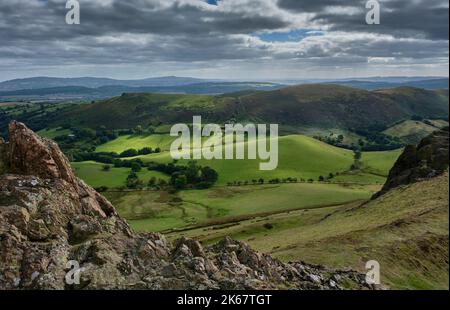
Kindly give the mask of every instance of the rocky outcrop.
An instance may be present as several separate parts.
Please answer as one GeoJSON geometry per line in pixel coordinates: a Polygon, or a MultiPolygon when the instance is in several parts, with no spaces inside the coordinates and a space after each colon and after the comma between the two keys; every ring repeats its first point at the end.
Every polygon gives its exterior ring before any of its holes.
{"type": "Polygon", "coordinates": [[[9,125],[9,143],[0,142],[0,152],[2,160],[2,174],[0,178],[0,289],[277,289],[281,288],[304,289],[372,289],[365,282],[365,276],[354,271],[332,270],[299,262],[286,264],[253,250],[247,245],[228,238],[211,247],[202,247],[197,241],[183,238],[170,245],[162,235],[153,233],[135,234],[106,199],[74,175],[67,160],[55,143],[37,136],[23,124],[14,122],[9,125]]]}
{"type": "Polygon", "coordinates": [[[1,175],[7,172],[10,169],[6,165],[8,161],[7,156],[7,146],[4,140],[0,137],[0,175],[1,175]]]}
{"type": "Polygon", "coordinates": [[[400,186],[413,183],[440,175],[448,169],[449,165],[449,128],[448,127],[435,132],[425,138],[416,146],[407,146],[391,170],[386,183],[381,191],[374,196],[375,199],[392,189],[400,186]]]}

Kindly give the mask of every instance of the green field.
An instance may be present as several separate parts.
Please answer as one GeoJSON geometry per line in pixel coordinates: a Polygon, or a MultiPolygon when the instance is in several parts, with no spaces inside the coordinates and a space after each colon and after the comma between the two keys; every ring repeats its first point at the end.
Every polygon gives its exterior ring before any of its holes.
{"type": "Polygon", "coordinates": [[[97,147],[96,150],[98,152],[111,152],[120,153],[128,149],[134,149],[138,150],[146,147],[150,147],[154,149],[159,148],[164,151],[169,151],[171,143],[176,139],[166,134],[154,134],[152,135],[127,135],[121,136],[114,140],[106,143],[97,147]]]}
{"type": "MultiPolygon", "coordinates": [[[[353,162],[353,153],[350,151],[331,146],[311,138],[299,135],[279,137],[279,160],[278,169],[271,171],[261,171],[259,168],[260,160],[198,160],[199,164],[205,166],[209,166],[218,171],[219,175],[218,185],[224,185],[229,182],[240,181],[251,181],[255,179],[263,178],[267,181],[274,178],[281,178],[294,177],[307,179],[312,178],[316,181],[320,175],[326,176],[330,173],[342,172],[348,170],[353,162]]],[[[149,162],[151,161],[168,163],[172,161],[169,151],[159,154],[155,154],[138,157],[145,161],[149,162]]],[[[246,143],[246,148],[250,144],[255,144],[257,141],[250,141],[246,143]]]]}
{"type": "Polygon", "coordinates": [[[208,225],[215,223],[225,223],[256,216],[260,214],[278,213],[288,210],[320,208],[329,205],[339,204],[351,201],[368,199],[373,193],[372,189],[364,186],[347,186],[328,184],[285,184],[281,185],[247,186],[243,187],[222,187],[205,190],[194,190],[181,192],[176,195],[171,195],[165,192],[139,191],[128,193],[111,192],[105,194],[118,209],[119,213],[128,219],[133,228],[139,231],[159,231],[184,228],[189,226],[208,225]]]}
{"type": "MultiPolygon", "coordinates": [[[[219,175],[218,185],[225,185],[230,182],[239,181],[251,181],[255,179],[263,178],[267,181],[276,178],[283,178],[294,177],[298,178],[318,180],[319,176],[327,177],[330,173],[334,174],[347,172],[354,161],[354,156],[353,152],[345,149],[335,147],[306,136],[298,135],[279,137],[279,160],[278,169],[271,171],[263,171],[259,170],[260,160],[198,160],[199,164],[205,166],[209,166],[218,171],[219,175]]],[[[359,176],[350,174],[345,177],[345,182],[366,183],[382,183],[385,181],[380,176],[386,176],[400,154],[400,150],[384,152],[363,153],[363,159],[365,176],[363,179],[359,176]]],[[[169,151],[158,154],[153,154],[139,157],[144,161],[168,163],[172,161],[169,151]]],[[[254,141],[250,141],[246,143],[246,148],[251,144],[257,143],[254,141]]],[[[135,137],[133,143],[139,142],[135,137]]]]}
{"type": "MultiPolygon", "coordinates": [[[[147,191],[105,193],[118,209],[121,215],[128,219],[133,227],[140,231],[159,231],[211,224],[219,222],[231,222],[262,214],[280,213],[286,210],[309,209],[369,199],[384,183],[389,170],[401,151],[364,153],[362,157],[363,170],[349,171],[354,161],[354,152],[335,147],[303,135],[291,135],[279,138],[279,165],[275,171],[260,171],[258,160],[199,160],[200,165],[213,167],[219,174],[219,180],[216,187],[208,190],[188,190],[175,194],[147,191]],[[306,180],[313,179],[315,184],[303,183],[271,185],[267,184],[272,179],[293,177],[306,180]],[[329,182],[338,184],[317,183],[319,176],[327,177],[330,173],[337,175],[329,182]],[[262,177],[266,182],[264,186],[244,185],[246,180],[249,184],[262,177]],[[243,186],[226,186],[236,181],[240,181],[243,186]]],[[[173,137],[157,134],[144,136],[123,136],[98,147],[96,151],[119,152],[129,148],[139,149],[148,146],[153,148],[160,147],[164,152],[138,157],[144,161],[168,163],[172,161],[168,150],[173,137]]],[[[103,164],[88,162],[73,164],[77,175],[94,187],[105,186],[112,188],[123,186],[130,169],[124,168],[113,168],[108,172],[102,171],[103,164]]],[[[169,178],[161,174],[144,170],[138,174],[145,184],[150,177],[169,178]]],[[[254,144],[258,141],[247,141],[245,147],[254,144]]],[[[187,163],[181,159],[180,164],[187,163]]]]}
{"type": "Polygon", "coordinates": [[[56,128],[52,128],[50,129],[44,129],[38,132],[39,135],[41,136],[49,139],[53,139],[59,136],[63,136],[71,134],[71,131],[68,129],[56,128]]]}
{"type": "Polygon", "coordinates": [[[390,170],[395,162],[402,153],[402,149],[397,150],[380,152],[366,152],[362,154],[361,162],[362,162],[364,171],[372,174],[384,176],[388,176],[390,170]]]}
{"type": "MultiPolygon", "coordinates": [[[[103,171],[104,164],[89,161],[87,162],[80,162],[72,163],[72,167],[74,170],[77,176],[84,180],[89,185],[96,188],[100,187],[105,186],[109,188],[117,188],[125,186],[127,177],[130,173],[130,168],[117,168],[111,167],[109,171],[103,171]]],[[[168,179],[168,176],[158,172],[150,171],[144,169],[138,173],[139,178],[145,182],[147,182],[150,178],[154,177],[164,179],[168,179]]]]}

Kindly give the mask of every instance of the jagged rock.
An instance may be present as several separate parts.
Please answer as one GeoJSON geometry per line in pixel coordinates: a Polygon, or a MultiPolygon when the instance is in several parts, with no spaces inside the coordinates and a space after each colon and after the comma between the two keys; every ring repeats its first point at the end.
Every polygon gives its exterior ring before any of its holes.
{"type": "Polygon", "coordinates": [[[162,235],[153,233],[135,234],[110,203],[93,189],[75,177],[66,158],[55,143],[39,137],[21,123],[12,122],[9,128],[10,142],[0,141],[1,166],[0,185],[0,289],[276,289],[281,288],[304,289],[373,289],[364,282],[364,276],[356,272],[331,270],[299,262],[286,264],[253,250],[246,244],[227,238],[215,245],[204,248],[195,240],[183,238],[171,245],[162,235]],[[79,282],[66,281],[71,271],[79,271],[79,282]],[[75,260],[81,269],[71,269],[75,260]]]}
{"type": "Polygon", "coordinates": [[[449,165],[449,127],[435,132],[425,138],[416,146],[411,145],[406,147],[390,172],[387,180],[382,190],[373,197],[374,199],[384,194],[390,190],[397,187],[417,182],[422,180],[440,175],[448,169],[449,165]]]}
{"type": "Polygon", "coordinates": [[[9,167],[7,167],[7,161],[8,163],[7,156],[8,156],[6,152],[7,152],[7,146],[4,140],[0,137],[0,175],[5,173],[8,171],[9,167]]]}

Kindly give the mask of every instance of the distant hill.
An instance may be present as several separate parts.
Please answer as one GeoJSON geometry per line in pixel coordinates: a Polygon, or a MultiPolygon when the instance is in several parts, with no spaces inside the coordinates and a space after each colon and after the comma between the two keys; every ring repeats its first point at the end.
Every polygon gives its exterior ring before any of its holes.
{"type": "Polygon", "coordinates": [[[427,89],[431,90],[444,89],[448,89],[449,85],[449,78],[440,78],[438,79],[415,80],[411,81],[397,81],[393,82],[387,81],[371,81],[359,80],[341,81],[337,81],[329,82],[329,84],[335,84],[357,88],[368,90],[384,89],[388,88],[407,87],[413,87],[427,89]]]}
{"type": "Polygon", "coordinates": [[[82,99],[104,99],[116,96],[120,96],[123,93],[167,93],[190,94],[208,94],[213,95],[234,92],[243,92],[250,93],[259,90],[271,90],[283,87],[280,85],[271,83],[253,82],[206,82],[201,83],[167,86],[144,86],[138,87],[119,85],[112,85],[93,88],[82,86],[66,86],[43,88],[35,88],[6,91],[0,91],[0,98],[9,99],[38,99],[47,100],[55,97],[60,99],[76,97],[82,99]]]}
{"type": "Polygon", "coordinates": [[[272,123],[308,126],[323,128],[342,128],[353,129],[375,126],[383,127],[416,115],[428,118],[447,118],[449,110],[448,101],[448,93],[407,87],[376,91],[368,91],[336,85],[316,84],[318,85],[302,85],[269,92],[260,93],[240,98],[241,106],[247,118],[261,120],[272,123]]]}
{"type": "Polygon", "coordinates": [[[368,90],[404,87],[413,87],[433,90],[442,89],[448,89],[449,82],[448,78],[432,77],[381,77],[335,80],[290,80],[274,82],[268,81],[231,81],[212,79],[202,79],[187,77],[169,76],[134,80],[121,80],[106,78],[87,77],[73,78],[38,77],[11,80],[0,83],[0,98],[9,100],[22,99],[39,99],[43,100],[71,98],[76,97],[82,99],[104,99],[119,95],[124,92],[133,93],[145,92],[193,94],[220,94],[245,91],[264,90],[271,90],[289,85],[322,84],[334,84],[368,90]]]}
{"type": "Polygon", "coordinates": [[[167,77],[162,77],[133,80],[119,80],[107,78],[84,77],[76,78],[37,77],[21,79],[16,79],[3,82],[0,83],[0,91],[11,91],[35,89],[50,88],[74,86],[78,86],[90,88],[98,88],[104,86],[117,86],[140,87],[172,86],[177,86],[209,82],[213,80],[206,80],[187,77],[181,77],[169,76],[167,77]]]}
{"type": "Polygon", "coordinates": [[[128,94],[92,104],[77,106],[56,114],[51,125],[71,124],[95,128],[101,126],[113,129],[124,128],[133,128],[137,125],[173,124],[179,122],[192,123],[192,115],[202,115],[205,121],[220,123],[236,120],[278,124],[295,127],[342,128],[351,130],[372,127],[383,127],[383,131],[391,125],[403,120],[410,119],[414,116],[433,119],[448,118],[449,107],[448,102],[448,93],[412,88],[403,88],[375,91],[368,91],[335,85],[303,85],[271,91],[238,94],[217,96],[166,94],[128,94]]]}

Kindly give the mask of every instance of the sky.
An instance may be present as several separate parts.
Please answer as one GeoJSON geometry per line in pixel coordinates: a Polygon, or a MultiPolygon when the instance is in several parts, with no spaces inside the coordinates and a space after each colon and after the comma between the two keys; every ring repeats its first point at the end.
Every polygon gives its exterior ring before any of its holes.
{"type": "Polygon", "coordinates": [[[449,64],[449,2],[441,0],[380,0],[382,22],[378,25],[367,25],[366,20],[366,0],[95,0],[79,0],[81,25],[66,25],[66,0],[0,0],[0,80],[40,76],[72,77],[87,76],[133,79],[171,75],[204,78],[245,80],[324,79],[376,76],[448,76],[449,64]]]}

